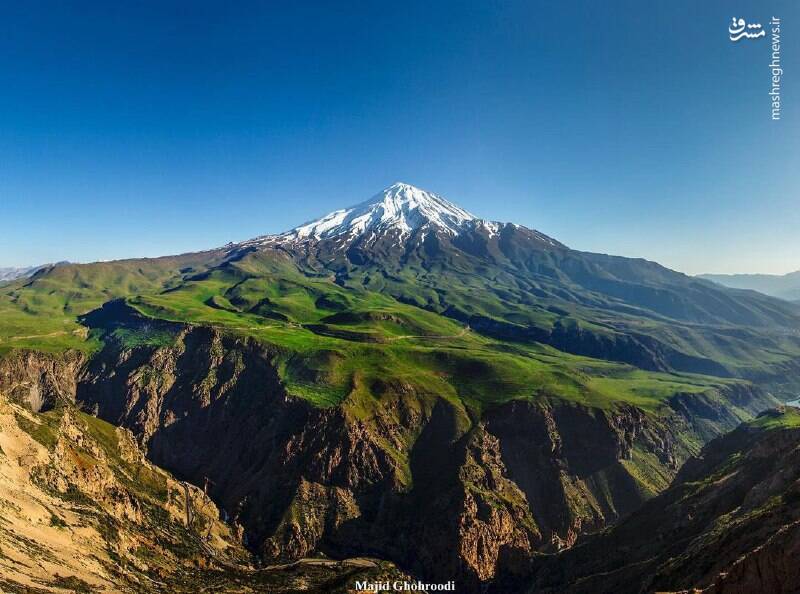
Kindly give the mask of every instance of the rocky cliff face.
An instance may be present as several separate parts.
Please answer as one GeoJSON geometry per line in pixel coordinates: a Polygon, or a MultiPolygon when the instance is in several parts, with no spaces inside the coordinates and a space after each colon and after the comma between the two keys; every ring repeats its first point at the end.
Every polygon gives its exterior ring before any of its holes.
{"type": "Polygon", "coordinates": [[[774,402],[755,389],[733,385],[722,395],[685,394],[674,399],[657,415],[630,406],[596,409],[560,401],[510,402],[473,419],[460,404],[417,392],[401,382],[380,386],[379,396],[365,404],[354,396],[335,407],[322,409],[287,394],[276,369],[275,353],[251,341],[226,337],[208,328],[185,328],[172,346],[125,348],[111,343],[87,365],[76,390],[79,404],[104,419],[132,430],[152,461],[197,485],[208,484],[213,498],[243,529],[246,543],[269,563],[288,562],[320,551],[335,557],[369,555],[391,559],[416,574],[431,579],[457,579],[465,591],[475,590],[498,574],[524,572],[533,552],[554,552],[572,547],[579,538],[616,521],[665,488],[683,461],[706,439],[736,425],[745,416],[774,402]]]}
{"type": "Polygon", "coordinates": [[[671,487],[613,528],[556,557],[541,558],[534,561],[524,578],[498,580],[495,591],[564,592],[599,592],[640,593],[666,591],[688,591],[720,593],[769,592],[780,593],[796,592],[800,577],[796,562],[800,542],[800,412],[789,410],[767,413],[759,419],[709,443],[698,457],[687,461],[671,487]]]}
{"type": "MultiPolygon", "coordinates": [[[[389,562],[372,559],[308,560],[256,569],[251,566],[251,555],[241,544],[242,525],[223,516],[214,501],[199,487],[177,479],[148,461],[130,430],[117,428],[79,410],[66,399],[76,379],[67,373],[78,370],[78,357],[69,354],[62,362],[49,356],[26,353],[3,363],[4,374],[0,378],[0,510],[0,592],[197,592],[201,587],[220,592],[294,592],[304,590],[346,593],[353,590],[355,582],[412,579],[389,562]],[[44,412],[33,412],[26,397],[33,383],[31,378],[40,379],[47,387],[63,389],[53,407],[44,412]]],[[[306,551],[295,547],[290,557],[301,557],[306,551]]],[[[288,546],[296,546],[300,539],[289,538],[288,546]]]]}
{"type": "Polygon", "coordinates": [[[53,355],[45,353],[21,350],[23,351],[14,351],[0,358],[0,389],[13,401],[23,405],[36,413],[53,408],[58,401],[72,401],[76,392],[77,379],[86,358],[80,353],[74,351],[53,355]]]}
{"type": "Polygon", "coordinates": [[[178,482],[146,460],[129,431],[116,428],[63,404],[42,415],[9,401],[0,388],[0,506],[3,510],[0,526],[0,590],[5,592],[86,591],[96,588],[125,592],[152,591],[174,580],[185,562],[199,571],[230,566],[245,569],[247,557],[228,526],[219,521],[216,506],[199,488],[178,482]],[[187,523],[186,508],[193,509],[193,520],[187,523]]]}

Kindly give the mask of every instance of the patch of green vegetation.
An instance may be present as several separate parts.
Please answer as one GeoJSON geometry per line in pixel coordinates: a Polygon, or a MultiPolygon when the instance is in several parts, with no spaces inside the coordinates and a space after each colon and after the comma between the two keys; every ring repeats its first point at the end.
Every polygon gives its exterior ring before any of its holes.
{"type": "Polygon", "coordinates": [[[123,479],[123,482],[141,496],[147,497],[158,503],[166,503],[168,499],[167,479],[165,475],[158,472],[148,467],[140,465],[128,465],[126,475],[123,479]]]}
{"type": "Polygon", "coordinates": [[[570,355],[542,345],[509,344],[489,339],[448,318],[362,290],[346,292],[327,281],[286,273],[291,279],[261,279],[256,290],[256,279],[242,279],[229,270],[158,296],[138,297],[129,303],[143,315],[206,324],[278,347],[277,366],[289,393],[323,407],[335,405],[347,399],[367,406],[380,399],[379,388],[387,380],[408,384],[414,392],[435,394],[452,401],[461,400],[478,415],[484,409],[512,399],[550,398],[563,399],[609,409],[621,401],[657,411],[666,399],[676,393],[699,393],[716,389],[725,381],[696,375],[645,372],[626,365],[570,355]],[[258,295],[289,321],[283,322],[207,306],[210,291],[237,292],[231,301],[243,308],[258,295]],[[318,303],[337,304],[338,311],[330,313],[315,308],[318,303]]]}
{"type": "Polygon", "coordinates": [[[97,514],[97,527],[98,531],[102,537],[107,543],[114,544],[118,543],[120,538],[119,533],[120,532],[118,523],[112,516],[105,514],[97,514]]]}
{"type": "Polygon", "coordinates": [[[89,435],[97,441],[102,446],[106,453],[114,459],[119,459],[119,439],[117,433],[117,428],[113,425],[96,417],[84,413],[78,412],[78,418],[84,423],[89,435]]]}
{"type": "Polygon", "coordinates": [[[54,494],[64,500],[73,503],[90,507],[95,507],[97,503],[74,485],[69,484],[65,492],[55,492],[54,494]]]}
{"type": "Polygon", "coordinates": [[[141,497],[149,498],[158,503],[165,503],[168,497],[166,476],[148,466],[124,460],[121,454],[118,430],[115,426],[93,416],[83,413],[77,413],[79,419],[83,421],[89,435],[97,441],[103,448],[107,456],[112,469],[119,480],[134,493],[141,497]]]}
{"type": "Polygon", "coordinates": [[[755,420],[748,423],[751,426],[769,430],[778,429],[795,429],[800,428],[800,409],[792,406],[786,406],[779,409],[770,410],[760,414],[755,420]]]}
{"type": "Polygon", "coordinates": [[[665,466],[654,453],[647,451],[637,444],[632,451],[630,460],[622,460],[621,463],[636,481],[641,493],[642,497],[646,499],[654,496],[666,489],[674,477],[667,471],[665,466]]]}
{"type": "Polygon", "coordinates": [[[89,265],[60,265],[35,275],[29,279],[22,279],[0,286],[0,351],[24,348],[48,352],[61,352],[68,350],[92,352],[100,348],[101,342],[94,336],[87,336],[85,328],[78,323],[78,317],[115,298],[160,292],[180,285],[184,279],[202,272],[219,261],[222,256],[221,252],[206,252],[161,258],[100,262],[89,265]]]}
{"type": "Polygon", "coordinates": [[[35,440],[51,451],[55,446],[58,439],[58,430],[63,412],[60,408],[45,413],[35,415],[33,420],[22,414],[15,411],[15,417],[18,426],[35,440]]]}
{"type": "Polygon", "coordinates": [[[15,349],[29,349],[51,353],[57,353],[69,350],[76,350],[89,353],[96,350],[101,346],[98,340],[86,338],[85,328],[79,325],[76,316],[61,314],[50,315],[46,313],[22,308],[0,288],[0,356],[15,349]]]}
{"type": "MultiPolygon", "coordinates": [[[[353,414],[368,416],[389,385],[405,385],[410,392],[433,395],[466,405],[472,415],[512,399],[556,399],[609,409],[623,402],[657,413],[674,394],[711,394],[730,380],[685,373],[656,373],[613,362],[572,355],[521,337],[550,332],[556,325],[614,341],[628,332],[653,336],[688,355],[756,365],[781,360],[782,355],[767,357],[750,348],[748,359],[738,357],[749,342],[759,345],[748,333],[664,323],[662,319],[635,308],[591,308],[559,299],[533,282],[501,270],[477,271],[458,263],[423,271],[411,263],[390,272],[367,269],[338,280],[331,273],[309,270],[278,252],[251,252],[238,259],[225,261],[219,253],[160,259],[59,267],[28,281],[0,288],[0,350],[27,344],[54,350],[66,348],[96,349],[102,341],[113,341],[123,348],[159,348],[173,345],[177,331],[169,323],[211,326],[221,332],[258,341],[269,348],[289,394],[324,408],[348,401],[353,414]],[[93,327],[87,338],[80,336],[77,316],[119,297],[132,312],[131,323],[115,321],[107,328],[93,327]],[[465,322],[475,315],[502,330],[481,334],[465,322]],[[21,340],[23,330],[35,339],[21,340]]],[[[145,370],[136,379],[143,386],[161,379],[145,370]]],[[[209,374],[204,385],[212,389],[216,379],[209,374]]]]}
{"type": "Polygon", "coordinates": [[[0,592],[7,594],[51,594],[52,591],[41,588],[33,587],[29,585],[20,583],[11,579],[0,576],[0,592]]]}
{"type": "Polygon", "coordinates": [[[130,349],[143,346],[160,347],[173,345],[175,339],[175,334],[167,330],[150,328],[138,328],[134,329],[124,328],[118,328],[113,331],[111,335],[117,342],[125,348],[130,349]]]}

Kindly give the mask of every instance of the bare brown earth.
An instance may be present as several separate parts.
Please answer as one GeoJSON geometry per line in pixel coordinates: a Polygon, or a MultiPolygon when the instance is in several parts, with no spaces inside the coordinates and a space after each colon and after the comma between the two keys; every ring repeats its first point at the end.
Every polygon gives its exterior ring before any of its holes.
{"type": "Polygon", "coordinates": [[[147,462],[129,432],[104,425],[94,432],[88,423],[100,424],[69,408],[38,415],[1,397],[0,404],[0,493],[0,583],[7,592],[22,588],[44,589],[83,584],[102,591],[115,591],[122,587],[145,588],[158,586],[166,567],[194,561],[202,565],[206,557],[232,563],[245,558],[229,527],[217,520],[217,508],[198,488],[185,486],[147,462]],[[184,528],[187,492],[196,515],[194,528],[184,528]],[[185,560],[177,557],[181,546],[196,549],[185,560]]]}

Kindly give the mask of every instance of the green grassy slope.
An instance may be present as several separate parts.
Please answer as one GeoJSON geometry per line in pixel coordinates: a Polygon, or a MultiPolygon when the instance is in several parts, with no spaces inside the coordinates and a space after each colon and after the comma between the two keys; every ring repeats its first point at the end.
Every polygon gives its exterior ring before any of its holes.
{"type": "MultiPolygon", "coordinates": [[[[706,338],[702,329],[667,325],[653,319],[565,303],[518,289],[514,295],[507,288],[511,280],[496,278],[491,291],[488,278],[444,270],[419,274],[405,278],[366,273],[343,282],[330,273],[304,271],[290,256],[266,250],[225,260],[221,251],[159,259],[62,266],[0,289],[0,349],[25,348],[53,351],[71,348],[92,351],[111,338],[131,348],[141,344],[162,345],[171,342],[170,329],[140,321],[149,319],[212,326],[237,335],[253,338],[278,350],[279,368],[290,393],[326,407],[350,397],[358,409],[368,410],[387,382],[404,382],[421,392],[461,401],[478,415],[484,408],[517,398],[557,398],[603,408],[622,402],[657,411],[668,397],[678,393],[713,392],[733,380],[699,374],[645,371],[626,364],[569,354],[531,340],[504,339],[475,329],[451,314],[456,307],[519,327],[552,328],[555,323],[577,323],[583,332],[620,336],[633,327],[654,334],[692,354],[714,352],[720,359],[733,358],[734,352],[719,352],[718,333],[706,338]],[[88,333],[83,315],[114,299],[121,299],[142,318],[135,324],[103,328],[101,322],[88,333]]],[[[761,365],[765,360],[789,357],[785,353],[756,345],[742,352],[741,361],[761,365]]],[[[745,330],[730,340],[748,341],[745,330]]]]}
{"type": "Polygon", "coordinates": [[[440,248],[434,253],[413,253],[395,261],[368,261],[359,265],[338,261],[315,266],[314,271],[335,274],[338,283],[352,289],[367,289],[465,323],[486,334],[515,342],[547,342],[564,351],[637,364],[653,369],[671,369],[757,380],[777,393],[788,396],[800,390],[800,309],[764,296],[724,291],[651,263],[569,251],[564,256],[557,250],[526,251],[524,257],[506,256],[465,257],[452,248],[440,248]]]}
{"type": "Polygon", "coordinates": [[[142,259],[95,263],[88,265],[61,265],[44,270],[30,278],[0,285],[0,354],[12,348],[26,348],[49,351],[58,351],[70,348],[91,352],[99,346],[96,341],[87,338],[85,328],[78,323],[77,318],[111,299],[145,293],[156,293],[178,285],[188,276],[204,270],[221,260],[223,252],[201,252],[193,254],[152,259],[142,259]]]}
{"type": "Polygon", "coordinates": [[[140,265],[96,265],[61,271],[53,278],[39,278],[25,285],[8,288],[3,295],[5,308],[24,318],[29,325],[14,331],[40,335],[24,341],[7,337],[7,344],[50,350],[71,347],[91,349],[112,337],[130,347],[142,344],[168,344],[170,331],[141,323],[115,328],[104,336],[99,328],[84,339],[76,316],[113,297],[126,297],[128,305],[145,318],[212,326],[237,335],[250,337],[279,349],[279,368],[290,393],[326,407],[349,397],[357,410],[370,410],[386,382],[403,382],[421,392],[461,401],[476,413],[508,400],[522,398],[558,398],[604,408],[623,402],[655,410],[674,393],[713,391],[728,381],[699,375],[646,372],[631,366],[567,354],[541,344],[514,344],[484,336],[460,322],[362,287],[340,287],[329,278],[304,275],[290,261],[267,254],[257,254],[203,272],[180,276],[160,266],[151,271],[140,265]],[[85,285],[78,300],[68,288],[78,279],[85,285]],[[69,333],[49,336],[54,327],[69,333]]]}

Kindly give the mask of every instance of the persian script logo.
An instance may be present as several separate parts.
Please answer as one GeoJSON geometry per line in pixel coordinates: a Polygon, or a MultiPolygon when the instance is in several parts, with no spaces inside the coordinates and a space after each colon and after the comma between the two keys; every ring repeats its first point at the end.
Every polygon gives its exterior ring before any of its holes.
{"type": "Polygon", "coordinates": [[[765,32],[762,27],[762,25],[757,23],[751,24],[746,24],[745,19],[733,17],[731,25],[729,27],[730,40],[734,42],[738,41],[743,38],[753,39],[765,36],[765,32]]]}

